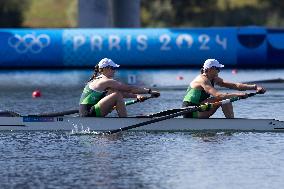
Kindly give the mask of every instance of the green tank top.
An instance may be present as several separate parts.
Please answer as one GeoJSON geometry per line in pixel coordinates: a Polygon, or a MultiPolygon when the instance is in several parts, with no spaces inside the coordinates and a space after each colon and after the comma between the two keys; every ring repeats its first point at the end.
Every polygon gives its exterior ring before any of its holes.
{"type": "Polygon", "coordinates": [[[206,99],[210,97],[210,94],[207,93],[203,90],[193,88],[189,87],[186,92],[186,94],[183,100],[184,101],[191,102],[195,104],[199,104],[206,99]]]}
{"type": "Polygon", "coordinates": [[[100,100],[106,96],[107,91],[98,91],[90,89],[89,84],[87,84],[84,89],[81,95],[80,102],[80,104],[84,104],[93,105],[97,104],[100,100]]]}
{"type": "MultiPolygon", "coordinates": [[[[192,88],[189,86],[186,92],[186,94],[183,100],[183,101],[190,102],[194,103],[194,104],[198,105],[203,101],[210,97],[210,93],[209,95],[205,90],[203,90],[192,88]]],[[[211,83],[214,88],[214,80],[212,80],[211,83]]]]}

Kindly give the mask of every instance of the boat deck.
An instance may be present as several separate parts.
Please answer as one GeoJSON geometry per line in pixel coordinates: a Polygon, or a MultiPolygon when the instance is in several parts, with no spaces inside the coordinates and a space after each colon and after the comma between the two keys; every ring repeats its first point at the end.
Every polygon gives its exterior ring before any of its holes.
{"type": "MultiPolygon", "coordinates": [[[[23,130],[62,130],[66,131],[79,130],[106,131],[114,130],[147,121],[151,122],[156,120],[156,118],[119,118],[115,117],[101,118],[95,118],[67,117],[49,117],[27,116],[22,117],[0,117],[0,130],[12,131],[23,130]]],[[[173,118],[145,125],[132,130],[157,131],[191,131],[214,130],[219,130],[226,131],[224,130],[243,131],[275,131],[280,132],[284,131],[284,122],[272,119],[241,119],[243,118],[230,119],[216,118],[204,119],[173,118]]]]}

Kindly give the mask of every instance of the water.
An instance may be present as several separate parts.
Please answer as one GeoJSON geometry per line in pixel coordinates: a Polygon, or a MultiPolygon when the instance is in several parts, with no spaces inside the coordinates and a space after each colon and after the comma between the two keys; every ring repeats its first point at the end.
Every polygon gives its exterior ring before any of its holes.
{"type": "MultiPolygon", "coordinates": [[[[181,133],[127,132],[112,136],[99,136],[93,135],[75,136],[65,132],[0,132],[0,188],[166,188],[279,188],[283,187],[284,161],[284,133],[181,133]]],[[[58,111],[76,108],[83,85],[81,84],[88,78],[90,71],[84,71],[48,72],[35,71],[31,72],[0,72],[0,99],[1,109],[7,109],[23,114],[27,114],[58,111]],[[32,99],[31,94],[34,89],[42,89],[42,98],[32,99]]],[[[234,103],[236,117],[255,118],[272,118],[284,120],[284,112],[283,108],[284,102],[283,90],[271,90],[265,94],[238,101],[234,103]]],[[[162,92],[160,99],[152,99],[144,102],[129,106],[128,110],[130,115],[137,115],[154,112],[166,109],[179,107],[184,94],[184,90],[167,90],[162,92]]],[[[242,73],[241,81],[278,78],[283,74],[283,70],[257,72],[249,71],[242,73]]],[[[169,85],[176,85],[187,81],[175,79],[178,74],[187,72],[183,70],[161,72],[150,72],[153,78],[159,75],[160,79],[152,79],[152,83],[170,80],[169,85]]],[[[220,110],[213,117],[224,117],[220,110]]],[[[229,78],[231,72],[227,71],[223,76],[229,78]]],[[[189,75],[198,72],[193,70],[189,75]]],[[[145,82],[140,78],[139,82],[145,82]]]]}
{"type": "Polygon", "coordinates": [[[186,133],[126,133],[112,137],[82,136],[71,136],[65,133],[28,132],[24,133],[0,133],[1,146],[0,171],[1,180],[0,187],[5,188],[132,188],[251,188],[279,188],[284,185],[283,177],[284,169],[283,164],[284,158],[284,139],[282,133],[239,133],[227,134],[221,133],[214,135],[197,135],[186,133]]]}

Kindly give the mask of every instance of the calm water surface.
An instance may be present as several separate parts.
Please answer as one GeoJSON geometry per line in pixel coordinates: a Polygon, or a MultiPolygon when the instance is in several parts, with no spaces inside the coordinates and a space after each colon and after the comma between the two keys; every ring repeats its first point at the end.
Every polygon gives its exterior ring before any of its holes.
{"type": "MultiPolygon", "coordinates": [[[[225,188],[281,188],[284,184],[283,178],[284,172],[284,133],[181,133],[127,132],[112,136],[101,136],[91,135],[79,136],[64,132],[0,132],[0,188],[166,188],[225,188]]],[[[2,80],[0,98],[1,109],[7,109],[23,114],[27,114],[58,111],[76,108],[82,88],[82,81],[87,78],[88,74],[72,72],[62,74],[54,73],[29,73],[15,74],[3,72],[0,76],[0,80],[2,80]],[[42,92],[42,98],[36,99],[31,98],[32,91],[39,88],[42,92]],[[80,75],[84,75],[83,80],[80,75]]],[[[255,118],[272,118],[284,120],[284,96],[282,90],[271,90],[264,95],[260,95],[240,101],[234,103],[236,117],[255,118]]],[[[160,100],[152,99],[140,104],[136,104],[128,107],[130,116],[154,112],[170,108],[180,107],[181,101],[185,92],[181,90],[167,90],[162,92],[160,100]]],[[[218,111],[214,117],[223,117],[222,111],[218,111]]],[[[281,75],[282,70],[270,76],[281,75]]]]}

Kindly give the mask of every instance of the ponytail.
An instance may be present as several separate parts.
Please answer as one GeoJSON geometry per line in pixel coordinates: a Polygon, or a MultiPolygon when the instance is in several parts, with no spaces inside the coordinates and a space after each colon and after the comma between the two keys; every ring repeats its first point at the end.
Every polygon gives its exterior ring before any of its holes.
{"type": "Polygon", "coordinates": [[[200,71],[202,75],[204,72],[204,68],[201,68],[200,71]]]}
{"type": "Polygon", "coordinates": [[[96,78],[98,74],[100,71],[99,67],[97,64],[94,69],[94,72],[91,78],[90,78],[88,82],[89,82],[96,78]]]}

